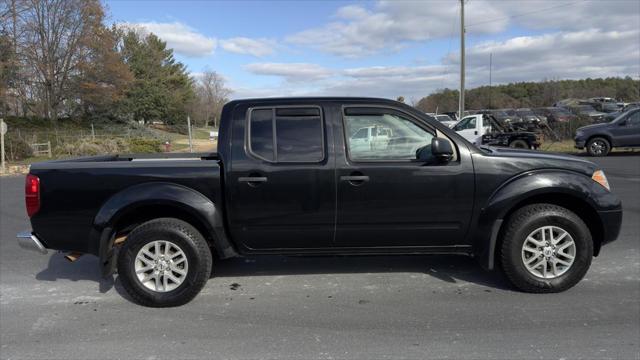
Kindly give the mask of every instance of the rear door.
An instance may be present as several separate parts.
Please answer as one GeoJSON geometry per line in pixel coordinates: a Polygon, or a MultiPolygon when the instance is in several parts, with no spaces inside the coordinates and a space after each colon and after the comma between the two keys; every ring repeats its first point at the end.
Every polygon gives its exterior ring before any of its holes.
{"type": "Polygon", "coordinates": [[[331,246],[334,234],[336,194],[333,162],[330,156],[327,138],[331,138],[331,131],[326,124],[322,106],[309,105],[275,106],[263,105],[236,110],[233,130],[232,157],[225,181],[227,196],[228,221],[232,238],[249,250],[292,249],[321,248],[331,246]]]}
{"type": "Polygon", "coordinates": [[[343,247],[377,247],[446,246],[460,244],[466,232],[472,212],[474,189],[473,167],[468,153],[456,151],[456,158],[448,164],[437,164],[416,160],[416,151],[424,146],[430,152],[431,139],[438,133],[424,121],[397,109],[364,105],[343,108],[343,119],[344,137],[336,136],[336,149],[347,149],[345,154],[336,155],[336,178],[338,189],[336,236],[336,245],[343,247]],[[385,145],[366,149],[353,147],[349,139],[362,127],[385,128],[390,136],[385,145]]]}

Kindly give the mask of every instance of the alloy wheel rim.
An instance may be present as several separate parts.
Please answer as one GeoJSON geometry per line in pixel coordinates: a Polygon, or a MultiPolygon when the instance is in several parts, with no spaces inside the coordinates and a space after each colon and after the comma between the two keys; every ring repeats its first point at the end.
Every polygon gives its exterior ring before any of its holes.
{"type": "Polygon", "coordinates": [[[543,226],[532,231],[525,240],[522,247],[522,260],[528,272],[537,277],[547,279],[551,279],[559,277],[566,273],[571,267],[575,259],[576,253],[576,245],[574,239],[568,231],[556,226],[543,226]]]}
{"type": "Polygon", "coordinates": [[[169,241],[161,240],[157,240],[145,244],[138,252],[135,259],[134,266],[136,276],[142,285],[148,289],[157,292],[166,292],[174,290],[180,286],[186,278],[188,271],[188,261],[186,255],[180,247],[169,241]]]}
{"type": "Polygon", "coordinates": [[[596,141],[591,144],[591,148],[592,152],[596,154],[600,154],[604,152],[605,146],[605,144],[601,141],[596,141]]]}

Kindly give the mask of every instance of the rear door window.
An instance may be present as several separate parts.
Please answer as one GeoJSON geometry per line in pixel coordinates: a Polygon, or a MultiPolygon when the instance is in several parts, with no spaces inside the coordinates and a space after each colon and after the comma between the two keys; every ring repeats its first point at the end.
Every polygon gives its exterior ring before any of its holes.
{"type": "Polygon", "coordinates": [[[250,146],[249,151],[255,156],[268,161],[279,162],[318,162],[324,160],[324,133],[321,108],[313,107],[278,107],[276,108],[266,108],[252,109],[250,119],[249,142],[250,146]]]}

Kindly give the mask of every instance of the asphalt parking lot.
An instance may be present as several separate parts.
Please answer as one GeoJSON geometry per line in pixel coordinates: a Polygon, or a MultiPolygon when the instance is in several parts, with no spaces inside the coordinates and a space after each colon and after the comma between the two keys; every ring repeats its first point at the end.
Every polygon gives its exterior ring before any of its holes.
{"type": "Polygon", "coordinates": [[[174,358],[241,358],[330,359],[443,358],[462,359],[493,358],[586,358],[640,359],[640,154],[614,154],[596,161],[606,172],[614,192],[623,199],[625,212],[622,232],[618,241],[605,247],[582,282],[566,293],[542,295],[526,294],[512,290],[499,273],[486,273],[470,258],[449,256],[369,257],[315,257],[305,258],[265,257],[219,261],[214,266],[214,276],[194,302],[178,308],[164,309],[143,308],[129,301],[118,281],[100,279],[96,257],[86,256],[71,264],[58,253],[44,256],[20,249],[15,240],[16,232],[30,228],[23,206],[23,177],[0,177],[0,355],[1,359],[26,358],[68,359],[121,358],[169,359],[174,358]]]}

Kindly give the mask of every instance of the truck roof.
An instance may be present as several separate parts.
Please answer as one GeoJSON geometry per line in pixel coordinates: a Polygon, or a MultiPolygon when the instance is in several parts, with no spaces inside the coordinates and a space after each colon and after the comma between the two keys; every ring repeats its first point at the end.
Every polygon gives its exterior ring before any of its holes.
{"type": "Polygon", "coordinates": [[[246,103],[265,102],[269,103],[286,102],[346,102],[350,103],[361,102],[368,102],[387,103],[396,105],[401,104],[408,106],[408,105],[394,100],[382,98],[368,97],[355,97],[325,96],[323,97],[278,97],[256,98],[237,99],[229,102],[229,103],[246,103]]]}

